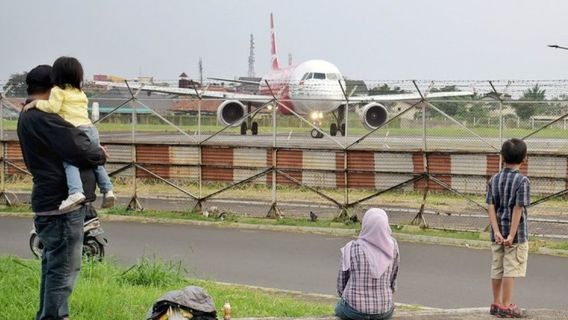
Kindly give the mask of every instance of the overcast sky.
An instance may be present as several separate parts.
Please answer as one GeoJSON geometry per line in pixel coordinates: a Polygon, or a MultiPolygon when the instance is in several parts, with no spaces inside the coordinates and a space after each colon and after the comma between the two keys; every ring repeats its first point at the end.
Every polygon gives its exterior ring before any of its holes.
{"type": "Polygon", "coordinates": [[[261,75],[269,70],[270,56],[269,35],[269,13],[275,12],[276,32],[281,63],[287,64],[287,56],[291,51],[295,63],[314,58],[325,59],[335,64],[347,77],[369,80],[400,79],[568,79],[568,51],[549,49],[546,44],[568,45],[568,1],[524,0],[495,1],[415,0],[381,1],[280,0],[200,1],[82,0],[49,1],[3,0],[0,11],[0,80],[6,80],[11,73],[27,70],[38,64],[51,63],[60,55],[76,56],[80,59],[89,78],[96,73],[133,77],[140,74],[162,79],[176,79],[183,70],[193,78],[198,78],[197,66],[199,57],[203,57],[205,76],[231,77],[246,74],[248,69],[249,33],[253,33],[256,40],[256,72],[261,75]]]}

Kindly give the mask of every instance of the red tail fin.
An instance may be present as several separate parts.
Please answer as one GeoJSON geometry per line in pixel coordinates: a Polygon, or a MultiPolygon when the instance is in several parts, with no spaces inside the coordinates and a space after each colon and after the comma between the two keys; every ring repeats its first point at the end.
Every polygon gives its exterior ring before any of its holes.
{"type": "Polygon", "coordinates": [[[281,69],[280,68],[276,47],[275,32],[273,15],[272,12],[270,16],[271,36],[271,53],[272,69],[275,70],[281,69]]]}

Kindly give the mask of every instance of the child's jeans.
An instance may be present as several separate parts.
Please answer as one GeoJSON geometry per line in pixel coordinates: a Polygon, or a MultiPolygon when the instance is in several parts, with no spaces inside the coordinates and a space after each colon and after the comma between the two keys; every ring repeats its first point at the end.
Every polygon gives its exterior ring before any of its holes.
{"type": "MultiPolygon", "coordinates": [[[[83,193],[82,182],[80,176],[80,172],[78,168],[66,162],[63,163],[65,170],[69,194],[79,193],[83,193]]],[[[97,166],[94,170],[95,175],[97,183],[100,189],[101,193],[105,193],[112,191],[113,187],[109,177],[104,167],[102,166],[97,166]]],[[[99,145],[100,144],[99,135],[97,130],[95,126],[90,125],[88,126],[79,126],[78,129],[82,130],[88,136],[92,143],[99,145]]]]}

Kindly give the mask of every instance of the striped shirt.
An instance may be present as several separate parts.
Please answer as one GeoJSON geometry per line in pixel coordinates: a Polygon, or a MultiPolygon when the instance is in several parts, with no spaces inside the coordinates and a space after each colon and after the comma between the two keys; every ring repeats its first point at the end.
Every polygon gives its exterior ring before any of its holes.
{"type": "Polygon", "coordinates": [[[394,240],[395,248],[395,255],[392,263],[381,277],[377,279],[372,278],[370,266],[363,248],[355,242],[351,247],[351,265],[349,270],[343,272],[340,265],[337,281],[337,290],[339,295],[349,306],[358,311],[365,314],[380,314],[388,312],[393,309],[394,305],[393,298],[393,293],[396,289],[399,264],[400,258],[397,244],[394,240]]]}
{"type": "MultiPolygon", "coordinates": [[[[530,203],[530,183],[529,179],[518,171],[509,168],[505,168],[500,172],[496,174],[489,180],[488,185],[486,199],[487,204],[493,204],[495,207],[497,222],[501,233],[504,238],[508,237],[510,232],[512,219],[513,210],[515,206],[522,207],[522,213],[517,233],[515,236],[513,243],[522,243],[528,241],[527,216],[527,207],[530,203]]],[[[495,242],[493,231],[491,229],[491,240],[495,242]]]]}

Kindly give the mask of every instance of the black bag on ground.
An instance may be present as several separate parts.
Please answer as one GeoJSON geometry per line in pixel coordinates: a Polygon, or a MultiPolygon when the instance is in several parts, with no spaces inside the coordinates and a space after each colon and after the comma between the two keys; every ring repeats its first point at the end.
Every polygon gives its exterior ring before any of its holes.
{"type": "Polygon", "coordinates": [[[195,286],[189,286],[181,290],[177,290],[168,292],[158,299],[150,309],[147,314],[146,319],[149,320],[181,319],[204,320],[216,320],[217,316],[213,300],[202,288],[195,286]]]}

